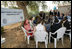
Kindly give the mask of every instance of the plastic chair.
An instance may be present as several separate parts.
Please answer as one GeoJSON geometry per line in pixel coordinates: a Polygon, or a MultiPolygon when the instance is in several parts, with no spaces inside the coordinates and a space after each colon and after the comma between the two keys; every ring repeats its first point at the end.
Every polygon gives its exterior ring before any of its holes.
{"type": "MultiPolygon", "coordinates": [[[[25,34],[25,41],[27,37],[28,45],[30,40],[30,35],[27,35],[26,30],[25,31],[24,27],[21,27],[23,31],[25,34]]],[[[27,32],[30,33],[32,32],[27,32]]]]}
{"type": "Polygon", "coordinates": [[[66,30],[66,28],[64,27],[62,27],[53,33],[49,32],[49,44],[50,42],[50,41],[51,36],[54,40],[54,46],[56,49],[57,39],[58,41],[61,37],[62,41],[62,46],[63,44],[63,36],[66,30]],[[57,32],[57,38],[52,37],[51,34],[54,34],[52,35],[56,34],[57,32]]]}
{"type": "MultiPolygon", "coordinates": [[[[71,41],[71,29],[66,29],[66,31],[69,31],[69,33],[65,33],[65,35],[69,35],[70,43],[71,41]]],[[[70,28],[71,28],[71,22],[68,24],[70,24],[70,28]]]]}
{"type": "Polygon", "coordinates": [[[69,33],[64,33],[67,35],[69,35],[70,42],[71,42],[71,29],[65,31],[70,31],[69,33]]]}
{"type": "Polygon", "coordinates": [[[45,42],[45,46],[47,49],[48,39],[48,33],[46,34],[45,35],[43,31],[38,31],[38,33],[34,34],[34,38],[36,43],[36,48],[38,48],[38,42],[45,42]]]}
{"type": "Polygon", "coordinates": [[[1,44],[3,44],[6,40],[6,38],[2,38],[1,36],[1,44]]]}

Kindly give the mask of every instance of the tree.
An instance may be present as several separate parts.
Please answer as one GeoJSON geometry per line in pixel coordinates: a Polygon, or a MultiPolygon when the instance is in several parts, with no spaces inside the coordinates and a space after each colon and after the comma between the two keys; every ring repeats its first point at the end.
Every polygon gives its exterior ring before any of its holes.
{"type": "Polygon", "coordinates": [[[44,3],[41,5],[44,5],[41,7],[46,7],[46,5],[44,4],[46,2],[42,1],[17,1],[17,3],[18,7],[19,7],[24,10],[24,13],[27,19],[28,15],[29,17],[27,10],[27,5],[29,9],[30,7],[30,10],[35,11],[39,11],[39,7],[40,3],[44,3]]]}
{"type": "Polygon", "coordinates": [[[25,0],[24,2],[16,1],[19,8],[23,9],[24,15],[26,19],[28,16],[29,16],[27,10],[26,5],[27,7],[27,2],[25,0]]]}
{"type": "Polygon", "coordinates": [[[46,10],[48,6],[45,4],[47,2],[42,1],[42,9],[45,11],[46,10]]]}
{"type": "Polygon", "coordinates": [[[20,8],[20,9],[23,9],[24,14],[25,18],[29,18],[28,9],[27,8],[29,8],[31,11],[34,12],[34,13],[38,11],[39,12],[39,7],[41,3],[44,3],[42,4],[43,6],[42,6],[44,8],[46,7],[46,5],[44,5],[45,2],[44,1],[1,1],[1,6],[3,2],[3,5],[6,7],[8,6],[9,8],[20,8]],[[18,7],[14,6],[16,4],[18,7]],[[9,6],[9,2],[11,6],[9,6]],[[36,11],[34,12],[34,11],[36,11]]]}
{"type": "MultiPolygon", "coordinates": [[[[16,6],[16,1],[1,1],[1,8],[2,6],[11,8],[13,7],[16,7],[15,4],[16,6]]],[[[19,7],[17,7],[17,8],[18,8],[19,7]]]]}

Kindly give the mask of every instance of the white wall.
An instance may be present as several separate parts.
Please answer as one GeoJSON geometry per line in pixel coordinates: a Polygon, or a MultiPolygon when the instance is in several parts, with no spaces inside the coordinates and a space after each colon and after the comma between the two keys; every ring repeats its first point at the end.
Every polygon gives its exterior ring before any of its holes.
{"type": "Polygon", "coordinates": [[[1,8],[1,26],[4,26],[13,24],[19,22],[24,21],[24,19],[23,10],[21,9],[11,9],[1,8]]]}
{"type": "Polygon", "coordinates": [[[62,7],[58,7],[58,9],[61,13],[65,13],[65,14],[69,12],[71,8],[71,6],[60,6],[62,7]],[[70,9],[69,10],[69,8],[70,8],[70,9]]]}

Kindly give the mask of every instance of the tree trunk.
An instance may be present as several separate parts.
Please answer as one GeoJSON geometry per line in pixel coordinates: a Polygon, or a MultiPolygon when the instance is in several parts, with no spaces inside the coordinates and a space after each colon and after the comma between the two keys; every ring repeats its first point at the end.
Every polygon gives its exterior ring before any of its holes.
{"type": "Polygon", "coordinates": [[[22,9],[23,9],[24,15],[25,20],[27,17],[27,20],[29,16],[27,10],[25,2],[26,3],[24,0],[23,3],[19,1],[18,1],[16,2],[19,8],[22,9]]]}

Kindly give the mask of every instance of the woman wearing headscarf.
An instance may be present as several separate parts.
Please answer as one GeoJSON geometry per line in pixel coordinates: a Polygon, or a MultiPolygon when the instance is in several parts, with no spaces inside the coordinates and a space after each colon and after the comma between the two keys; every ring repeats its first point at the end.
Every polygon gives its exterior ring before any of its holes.
{"type": "Polygon", "coordinates": [[[27,32],[26,31],[27,35],[29,35],[33,36],[33,28],[32,30],[29,22],[30,21],[26,19],[24,22],[24,28],[25,28],[27,32]],[[32,33],[27,33],[30,32],[32,33]]]}

